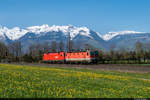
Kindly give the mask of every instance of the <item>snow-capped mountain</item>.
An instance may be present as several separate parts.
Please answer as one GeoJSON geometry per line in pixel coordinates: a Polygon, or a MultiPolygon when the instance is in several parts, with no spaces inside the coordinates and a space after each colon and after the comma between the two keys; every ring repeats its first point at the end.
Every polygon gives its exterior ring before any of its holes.
{"type": "Polygon", "coordinates": [[[107,41],[111,40],[112,39],[116,36],[121,35],[134,34],[142,34],[146,32],[140,32],[134,31],[130,31],[126,30],[128,31],[124,31],[114,32],[108,32],[108,34],[103,35],[102,38],[107,41]]]}
{"type": "Polygon", "coordinates": [[[19,27],[15,27],[11,29],[9,29],[6,27],[0,27],[0,36],[4,36],[5,35],[11,40],[16,40],[20,38],[26,34],[29,33],[33,33],[39,35],[44,35],[44,33],[51,32],[59,32],[59,31],[63,32],[64,35],[68,35],[68,33],[70,33],[71,39],[72,39],[79,34],[82,35],[84,35],[90,37],[90,30],[86,27],[76,27],[71,25],[65,26],[58,26],[52,25],[54,26],[49,26],[46,24],[45,24],[41,26],[34,26],[28,27],[24,29],[20,29],[19,27]]]}
{"type": "MultiPolygon", "coordinates": [[[[20,38],[26,34],[29,33],[33,33],[37,35],[44,35],[44,33],[51,32],[59,32],[59,31],[63,32],[64,35],[68,35],[69,32],[72,40],[74,38],[79,34],[82,35],[93,38],[90,36],[91,32],[90,34],[90,29],[89,29],[86,27],[76,27],[71,25],[65,26],[60,26],[52,25],[54,26],[49,26],[46,24],[45,24],[41,26],[34,26],[28,27],[24,29],[20,29],[19,27],[15,27],[11,29],[9,29],[6,27],[4,27],[0,26],[0,36],[3,37],[7,36],[10,40],[16,40],[20,38]]],[[[108,32],[107,34],[103,35],[99,34],[101,33],[96,32],[97,35],[101,38],[103,38],[103,40],[108,41],[112,39],[116,36],[120,35],[135,34],[142,34],[146,32],[129,31],[120,31],[118,32],[108,32]]]]}

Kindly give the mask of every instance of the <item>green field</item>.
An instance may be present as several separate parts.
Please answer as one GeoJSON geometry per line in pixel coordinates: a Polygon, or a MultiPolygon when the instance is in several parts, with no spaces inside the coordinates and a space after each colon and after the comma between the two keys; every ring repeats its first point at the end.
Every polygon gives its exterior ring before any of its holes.
{"type": "Polygon", "coordinates": [[[77,97],[81,98],[90,97],[111,98],[150,98],[150,73],[144,74],[126,73],[114,71],[107,71],[97,70],[83,69],[67,68],[49,67],[51,68],[45,67],[36,67],[28,66],[14,65],[0,64],[0,97],[3,98],[32,98],[30,97],[37,98],[45,98],[49,97],[68,98],[73,97],[77,98],[77,97]]]}

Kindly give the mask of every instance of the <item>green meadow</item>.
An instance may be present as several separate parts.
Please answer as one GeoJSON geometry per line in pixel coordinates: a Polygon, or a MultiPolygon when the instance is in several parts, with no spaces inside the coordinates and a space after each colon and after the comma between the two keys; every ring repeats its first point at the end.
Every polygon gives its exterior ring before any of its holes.
{"type": "Polygon", "coordinates": [[[145,73],[141,74],[137,73],[132,73],[113,71],[96,70],[86,69],[67,68],[51,67],[43,67],[45,66],[40,67],[26,66],[18,65],[0,64],[0,98],[91,98],[95,97],[100,98],[150,98],[150,73],[145,73]]]}

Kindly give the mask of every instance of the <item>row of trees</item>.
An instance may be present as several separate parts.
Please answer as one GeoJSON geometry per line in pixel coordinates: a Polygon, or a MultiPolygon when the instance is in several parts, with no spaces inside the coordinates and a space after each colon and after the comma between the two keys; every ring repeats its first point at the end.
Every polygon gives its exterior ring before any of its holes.
{"type": "Polygon", "coordinates": [[[117,64],[115,63],[122,64],[122,63],[129,64],[135,64],[139,63],[137,64],[145,63],[143,64],[150,63],[150,44],[142,44],[142,43],[138,41],[138,43],[137,41],[133,49],[131,50],[126,49],[122,47],[118,48],[120,49],[115,50],[115,46],[112,46],[110,50],[111,51],[102,51],[98,54],[101,54],[99,55],[100,63],[106,63],[111,64],[109,63],[117,64]]]}
{"type": "MultiPolygon", "coordinates": [[[[52,43],[50,44],[47,42],[46,42],[42,44],[39,43],[30,45],[26,51],[23,51],[24,49],[21,43],[22,42],[16,41],[7,45],[3,44],[5,43],[0,42],[0,61],[2,62],[6,61],[15,62],[22,62],[20,61],[27,62],[37,62],[41,61],[44,53],[49,52],[55,52],[71,50],[76,49],[76,47],[74,46],[72,41],[71,40],[69,44],[65,49],[65,44],[61,41],[58,43],[54,41],[50,42],[52,43]]],[[[113,45],[109,51],[99,50],[99,63],[106,63],[104,64],[111,63],[129,63],[127,64],[136,63],[150,63],[150,50],[142,47],[146,44],[142,44],[141,42],[137,42],[135,45],[135,46],[134,50],[128,50],[122,47],[123,48],[116,49],[113,45]]],[[[95,48],[87,44],[85,44],[85,49],[88,49],[95,50],[95,48]]],[[[150,45],[146,47],[148,47],[149,49],[150,45]]]]}

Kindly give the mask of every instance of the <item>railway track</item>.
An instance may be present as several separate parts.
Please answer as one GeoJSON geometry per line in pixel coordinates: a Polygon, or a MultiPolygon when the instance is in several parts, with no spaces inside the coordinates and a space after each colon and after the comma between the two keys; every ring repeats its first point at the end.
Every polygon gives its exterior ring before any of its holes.
{"type": "MultiPolygon", "coordinates": [[[[69,64],[52,64],[36,63],[9,63],[11,64],[20,65],[29,66],[33,66],[37,67],[35,66],[42,67],[65,67],[66,69],[66,67],[70,68],[68,67],[75,68],[85,68],[89,69],[102,70],[119,71],[124,72],[139,73],[150,73],[150,65],[134,65],[130,64],[132,65],[126,64],[97,64],[97,65],[95,64],[91,65],[93,64],[89,65],[85,65],[69,64]]],[[[9,64],[8,62],[7,64],[9,64]]]]}

